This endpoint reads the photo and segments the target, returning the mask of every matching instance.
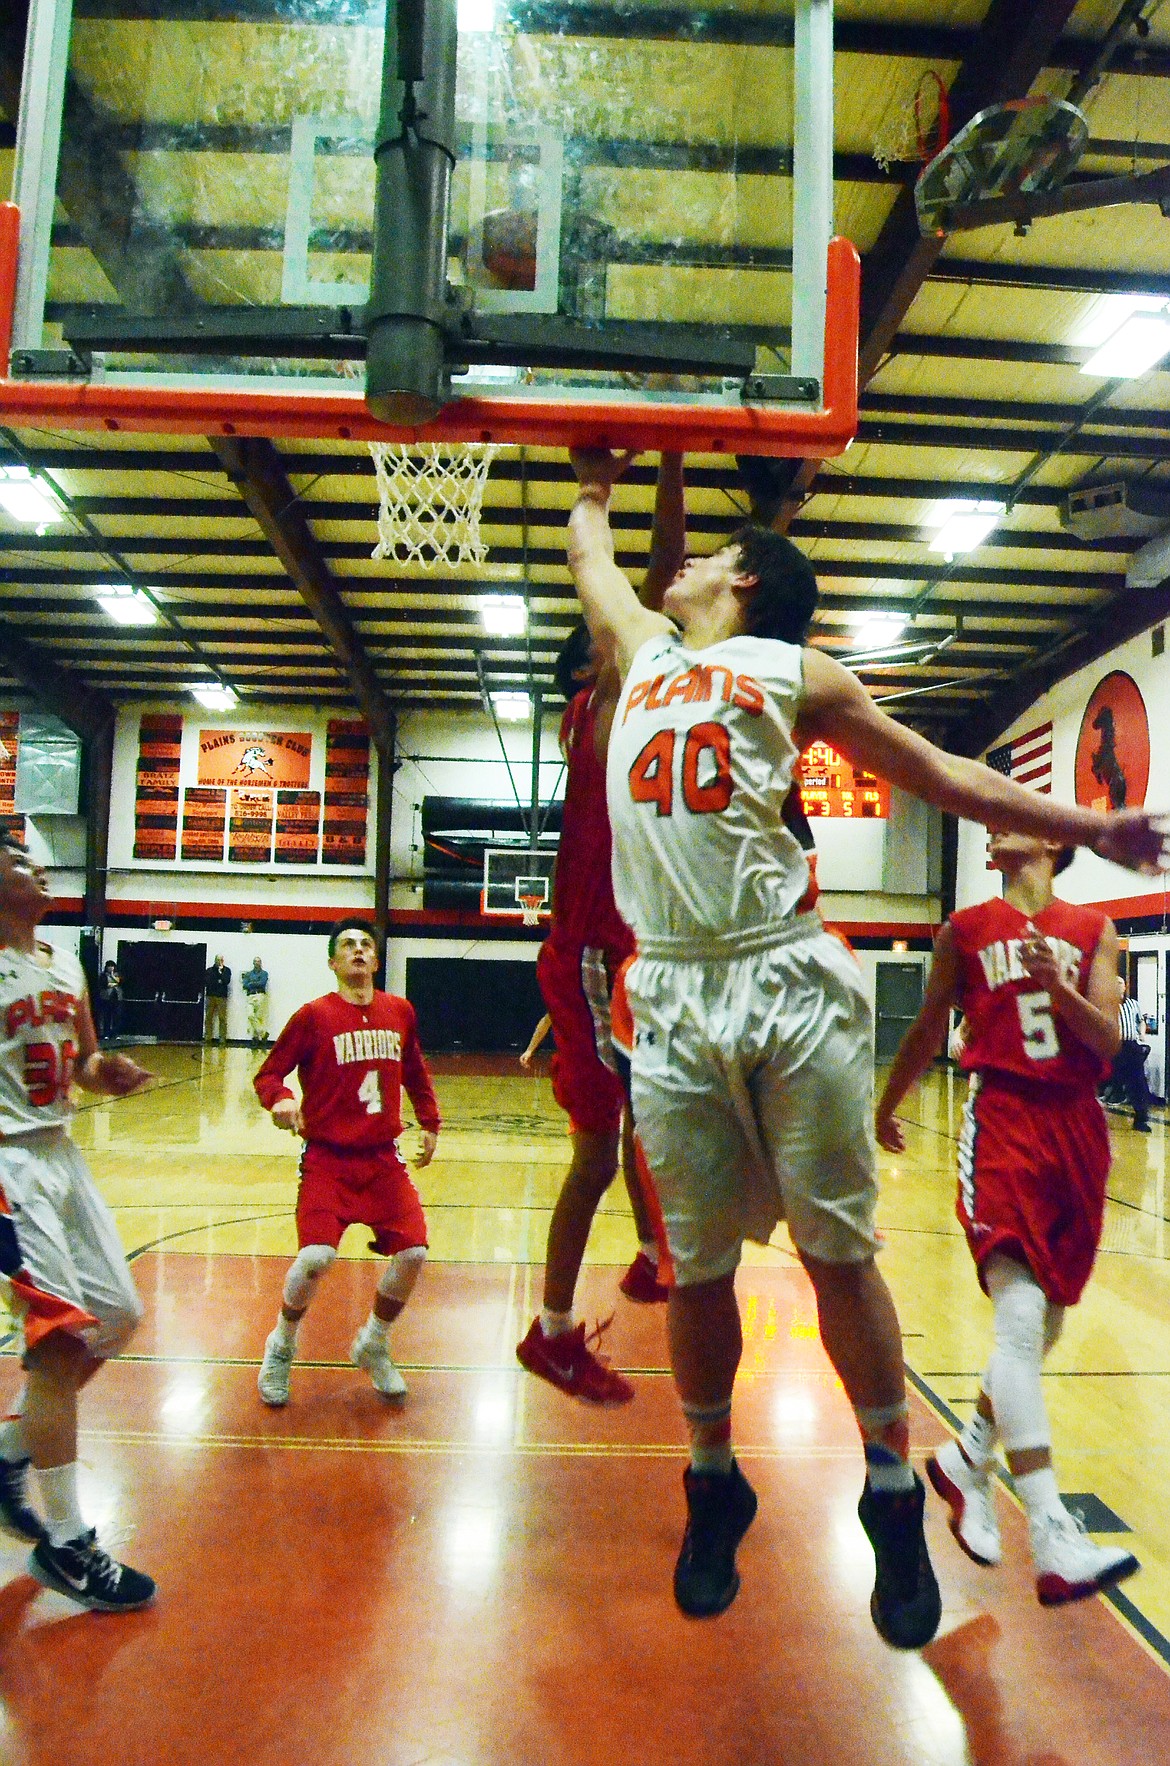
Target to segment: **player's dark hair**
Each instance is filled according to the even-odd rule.
[[[566,702],[572,700],[583,684],[574,678],[577,673],[590,665],[591,637],[584,618],[578,620],[557,656],[554,666],[554,679],[557,689]]]
[[[359,916],[353,916],[338,921],[330,930],[328,945],[328,955],[331,960],[335,956],[337,943],[343,933],[352,929],[366,933],[373,939],[376,949],[380,949],[379,938],[377,928],[369,921]]]
[[[1059,875],[1069,867],[1076,856],[1077,848],[1070,846],[1064,846],[1058,853],[1053,865],[1053,876]]]
[[[805,639],[815,611],[818,594],[816,575],[809,560],[788,538],[751,522],[735,532],[728,543],[738,550],[740,572],[757,580],[756,590],[744,601],[743,634],[801,645]]]

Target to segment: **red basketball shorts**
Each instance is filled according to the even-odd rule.
[[[623,1089],[614,1067],[610,1031],[609,1002],[613,976],[627,952],[590,946],[560,945],[552,937],[542,945],[537,962],[537,979],[552,1023],[556,1044],[551,1070],[554,1097],[569,1117],[572,1130],[601,1134],[618,1133],[623,1109]]]
[[[1091,1273],[1102,1229],[1105,1191],[1111,1155],[1105,1113],[1093,1092],[1047,1087],[1001,1075],[975,1074],[972,1079],[960,1136],[957,1211],[984,1287],[983,1269],[989,1257],[999,1252],[1026,1264],[1049,1301],[1062,1307],[1077,1303]]]
[[[373,1234],[371,1248],[384,1255],[428,1243],[426,1223],[419,1195],[395,1147],[362,1152],[347,1152],[319,1143],[309,1143],[304,1147],[296,1215],[299,1247],[316,1244],[337,1247],[347,1226],[358,1224],[368,1227]]]

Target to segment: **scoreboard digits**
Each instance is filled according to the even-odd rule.
[[[804,811],[807,818],[823,817],[887,819],[889,814],[889,786],[874,775],[860,768],[854,768],[848,760],[826,742],[815,742],[799,758],[796,771]]]

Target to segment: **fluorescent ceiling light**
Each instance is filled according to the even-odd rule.
[[[1136,294],[1112,294],[1096,298],[1090,306],[1084,323],[1075,330],[1070,340],[1076,347],[1096,349],[1109,340],[1132,315],[1139,313],[1161,313],[1168,304],[1163,296]]]
[[[189,687],[190,694],[202,705],[209,710],[224,711],[232,709],[237,703],[237,695],[231,687],[218,684],[200,684]]]
[[[491,693],[490,697],[497,717],[504,721],[526,721],[531,714],[531,701],[528,693],[523,691],[499,691]]]
[[[906,628],[907,620],[903,614],[870,610],[853,616],[855,627],[853,639],[856,648],[866,650],[893,643]]]
[[[972,551],[991,533],[1006,510],[1006,504],[998,501],[962,499],[947,499],[936,505],[926,524],[937,527],[937,531],[930,543],[930,550],[944,554],[948,562],[956,555]]]
[[[459,33],[492,33],[495,28],[495,0],[458,0],[457,11],[457,28]]]
[[[1120,327],[1081,367],[1080,373],[1108,379],[1136,378],[1144,374],[1170,352],[1170,317],[1144,312],[1131,314]]]
[[[485,630],[492,635],[506,637],[523,635],[527,628],[527,609],[523,596],[509,594],[489,594],[478,597],[479,612]]]
[[[13,519],[39,528],[62,519],[63,511],[60,502],[41,479],[22,466],[0,467],[0,505]]]
[[[142,591],[127,585],[104,585],[94,591],[95,597],[105,613],[118,624],[129,626],[151,626],[157,622],[158,614],[150,600]]]

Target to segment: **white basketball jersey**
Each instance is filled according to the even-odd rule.
[[[808,885],[808,865],[797,842],[780,817],[798,754],[791,733],[803,692],[800,646],[743,635],[691,652],[674,632],[662,632],[641,645],[631,664],[615,714],[608,754],[607,780],[616,902],[644,954],[699,956],[715,947],[751,946],[782,934]]]
[[[84,974],[78,961],[72,954],[41,944],[37,951],[48,956],[46,964],[7,946],[0,949],[0,1137],[62,1124],[72,1113],[71,1080],[80,1040],[78,1015],[85,992]]]

